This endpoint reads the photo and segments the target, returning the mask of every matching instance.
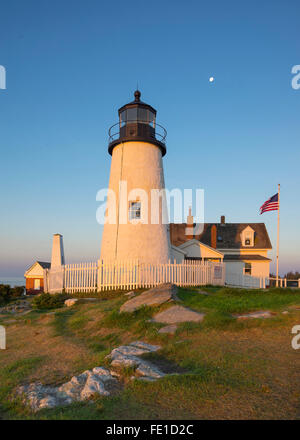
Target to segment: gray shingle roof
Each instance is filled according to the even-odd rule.
[[[211,228],[214,224],[217,229],[217,249],[221,250],[224,249],[248,249],[248,246],[242,246],[240,234],[249,225],[254,231],[254,245],[250,249],[272,249],[272,247],[266,227],[264,223],[227,223],[223,224],[217,223],[205,223],[204,226],[203,231],[200,235],[196,235],[194,238],[200,241],[204,244],[211,246]],[[170,223],[170,233],[171,243],[176,246],[178,246],[194,237],[185,235],[185,229],[189,226],[185,223],[179,224]]]
[[[242,261],[246,260],[259,261],[271,261],[271,259],[260,255],[242,254],[237,255],[235,254],[226,254],[228,255],[224,255],[224,261]]]
[[[47,262],[36,261],[38,262],[36,263],[38,263],[45,269],[49,268],[51,267],[51,263]]]

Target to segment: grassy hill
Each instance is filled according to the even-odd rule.
[[[143,308],[133,313],[119,313],[120,306],[127,299],[122,292],[106,293],[101,300],[48,311],[33,311],[20,317],[1,315],[0,323],[7,327],[7,350],[0,350],[0,418],[7,419],[185,419],[293,419],[300,418],[300,351],[291,348],[292,327],[300,323],[300,291],[287,289],[274,289],[262,291],[207,287],[202,289],[211,295],[203,295],[193,289],[179,289],[179,296],[183,304],[206,315],[202,323],[184,323],[179,325],[175,335],[158,334],[157,330],[163,325],[148,321],[153,314],[166,308],[168,303],[156,308]],[[125,370],[121,391],[109,397],[96,397],[90,401],[59,408],[43,410],[35,414],[18,400],[12,399],[13,391],[18,384],[36,381],[52,385],[64,383],[73,376],[93,367],[107,364],[105,357],[113,348],[138,339],[163,346],[161,351],[150,355],[152,361],[181,374],[167,376],[154,383],[130,380]],[[237,320],[235,314],[266,309],[275,313],[270,319],[259,319]]]

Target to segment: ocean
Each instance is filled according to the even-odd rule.
[[[1,277],[0,275],[0,284],[7,284],[11,286],[11,287],[18,286],[25,286],[25,278],[23,277]]]

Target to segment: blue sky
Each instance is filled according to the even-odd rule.
[[[216,222],[223,213],[228,222],[265,222],[274,248],[276,244],[276,212],[259,215],[258,208],[269,197],[277,192],[277,183],[281,183],[281,274],[290,269],[300,269],[299,201],[300,175],[299,169],[300,91],[291,88],[291,67],[300,63],[299,1],[180,1],[124,2],[34,0],[20,1],[12,0],[1,4],[0,27],[0,62],[7,70],[7,90],[0,90],[0,276],[19,276],[37,259],[50,261],[52,233],[63,233],[67,262],[95,261],[99,257],[102,231],[96,220],[96,192],[108,185],[110,158],[107,152],[107,130],[117,119],[117,109],[130,100],[138,80],[143,99],[158,109],[158,121],[168,129],[167,152],[164,161],[167,188],[203,188],[205,192],[205,221]],[[215,76],[215,83],[207,81],[210,76]]]

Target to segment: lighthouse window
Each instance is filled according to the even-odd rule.
[[[120,118],[121,122],[126,122],[126,110],[124,111],[120,114]]]
[[[148,117],[147,112],[148,114],[148,110],[143,108],[139,108],[138,112],[139,112],[138,118],[140,122],[148,122]]]
[[[155,126],[155,114],[153,112],[149,111],[149,122],[152,126],[153,123]]]
[[[137,121],[137,108],[130,108],[128,109],[127,110],[127,121]]]
[[[140,219],[141,217],[141,202],[137,201],[133,202],[130,202],[129,207],[129,220]]]

